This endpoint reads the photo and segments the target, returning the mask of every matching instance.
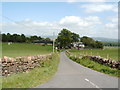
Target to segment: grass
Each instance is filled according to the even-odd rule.
[[[84,66],[100,72],[110,75],[120,77],[119,73],[118,75],[119,70],[117,69],[109,68],[111,67],[100,64],[97,62],[91,60],[87,58],[80,58],[82,59],[79,58],[80,54],[91,55],[91,51],[92,53],[92,55],[97,55],[98,57],[97,53],[99,53],[100,56],[106,58],[106,55],[109,54],[110,56],[109,57],[115,60],[118,60],[118,48],[105,48],[104,50],[94,49],[90,50],[88,49],[78,50],[72,49],[74,50],[68,50],[74,55],[70,56],[68,55],[69,58],[78,63]],[[74,56],[75,54],[76,56],[77,57]]]
[[[3,77],[2,80],[3,81],[2,84],[2,88],[32,88],[37,86],[48,81],[55,73],[57,70],[58,65],[59,61],[59,54],[55,54],[50,58],[48,59],[43,62],[42,63],[42,67],[39,67],[35,68],[32,70],[28,72],[24,73],[14,74],[10,76],[6,77]]]
[[[91,55],[100,56],[106,58],[111,58],[113,60],[119,60],[118,57],[118,49],[120,49],[120,48],[116,47],[106,47],[102,50],[103,49],[86,49],[78,50],[74,49],[69,51],[76,55],[81,55],[79,54],[87,55]]]
[[[72,56],[68,56],[71,57],[69,58],[76,62],[84,66],[92,69],[98,71],[109,75],[114,76],[120,77],[119,73],[118,75],[119,70],[118,69],[114,69],[104,65],[98,63],[91,60],[87,58],[84,58],[80,59],[76,57],[76,58]]]
[[[0,41],[0,57],[2,57],[2,43]]]
[[[7,44],[9,43],[2,43],[2,57],[5,56],[13,57],[22,56],[39,55],[37,54],[47,54],[52,52],[52,46],[51,45],[47,45],[45,46],[33,44],[25,43],[14,43],[10,45]]]

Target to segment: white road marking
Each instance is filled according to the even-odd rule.
[[[86,78],[85,80],[94,86],[100,90],[103,90],[99,88],[101,87],[99,87],[88,79]]]

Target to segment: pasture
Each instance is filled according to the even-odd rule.
[[[78,55],[82,54],[83,55],[87,55],[100,56],[108,59],[111,58],[113,60],[119,60],[118,55],[119,57],[118,52],[118,51],[120,48],[116,47],[106,47],[103,49],[87,49],[75,50],[77,49],[70,50],[70,52],[78,56]]]
[[[48,54],[52,52],[52,47],[53,46],[49,45],[44,46],[35,44],[27,43],[13,43],[10,45],[7,44],[9,43],[2,43],[2,57],[5,56],[13,57],[22,56],[38,55],[41,54]]]

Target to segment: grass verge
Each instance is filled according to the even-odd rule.
[[[70,59],[84,66],[97,71],[107,74],[113,76],[120,77],[119,72],[119,70],[118,69],[114,69],[104,65],[100,64],[97,62],[91,60],[87,58],[81,58],[80,60],[80,58],[68,55],[67,55]]]
[[[42,67],[37,67],[32,70],[28,72],[16,74],[10,75],[12,76],[4,77],[2,79],[2,88],[32,88],[37,86],[48,81],[53,76],[57,70],[57,69],[59,62],[59,54],[53,54],[53,56],[48,58],[47,60],[44,60],[44,62],[39,62],[42,63],[41,66]]]

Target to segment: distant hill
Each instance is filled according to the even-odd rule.
[[[99,37],[91,37],[95,40],[106,42],[118,42],[118,39],[107,38]],[[120,41],[120,40],[119,39],[119,41]]]
[[[54,36],[41,36],[45,38],[56,39],[58,37],[56,36],[52,37]]]

